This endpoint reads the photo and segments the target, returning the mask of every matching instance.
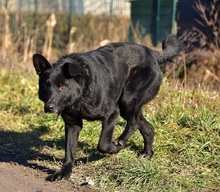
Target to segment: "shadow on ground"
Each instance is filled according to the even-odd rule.
[[[40,127],[35,127],[30,130],[32,131],[25,132],[7,131],[2,127],[0,127],[0,162],[14,162],[19,164],[25,166],[33,168],[38,169],[50,175],[50,174],[54,173],[55,170],[50,169],[37,163],[31,163],[36,161],[34,160],[42,161],[44,160],[52,162],[57,161],[61,161],[61,159],[57,159],[52,156],[36,152],[34,149],[38,149],[44,146],[53,147],[54,145],[58,148],[64,150],[64,139],[59,139],[49,140],[43,141],[40,137],[50,129],[48,127],[38,126]],[[100,159],[104,157],[104,155],[98,153],[96,148],[91,148],[87,143],[79,142],[77,147],[84,149],[91,149],[87,153],[89,152],[89,157],[76,159],[76,165],[80,162],[85,163],[95,161]]]

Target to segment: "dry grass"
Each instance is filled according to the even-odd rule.
[[[205,86],[219,90],[220,88],[220,27],[220,20],[218,19],[220,16],[220,5],[218,0],[212,0],[209,5],[204,5],[198,0],[194,6],[195,10],[199,13],[200,17],[197,21],[201,28],[193,28],[192,31],[186,31],[182,36],[182,40],[187,42],[186,47],[186,55],[187,75],[187,79],[188,83],[193,85],[200,86]]]
[[[205,47],[206,47],[213,52],[219,52],[220,48],[220,30],[219,32],[220,26],[220,19],[219,21],[220,13],[220,6],[218,0],[212,0],[210,4],[208,6],[204,5],[198,0],[195,5],[195,8],[197,12],[198,12],[200,16],[200,20],[197,20],[197,21],[200,25],[202,27],[207,30],[204,32],[198,29],[194,29],[201,35],[200,42],[200,46]]]
[[[16,26],[10,26],[16,15],[10,14],[7,8],[1,7],[0,11],[2,12],[3,18],[0,19],[0,27],[2,27],[0,43],[0,48],[1,52],[0,55],[1,61],[0,66],[10,66],[11,69],[16,66],[24,69],[28,71],[30,70],[30,62],[34,52],[39,52],[44,54],[48,58],[52,60],[66,53],[86,51],[97,48],[104,42],[108,42],[127,41],[128,35],[128,29],[131,21],[127,18],[119,17],[95,16],[87,15],[80,17],[73,17],[73,25],[68,33],[68,15],[58,14],[53,14],[48,17],[47,15],[38,15],[37,26],[33,25],[34,14],[28,13],[23,13],[20,17],[21,19],[15,31],[11,30]]]

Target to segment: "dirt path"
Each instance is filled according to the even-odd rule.
[[[39,170],[38,170],[18,164],[19,163],[7,162],[0,162],[0,191],[9,192],[62,192],[72,192],[76,191],[83,192],[92,192],[96,191],[92,189],[88,186],[77,186],[73,185],[70,181],[65,180],[53,182],[49,182],[44,179],[49,175]]]

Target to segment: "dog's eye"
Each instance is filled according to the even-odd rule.
[[[60,91],[62,91],[66,89],[67,89],[67,85],[61,85],[59,88]]]

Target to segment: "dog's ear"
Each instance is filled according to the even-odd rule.
[[[37,74],[39,75],[41,74],[46,70],[52,67],[51,66],[51,65],[48,61],[43,55],[39,54],[34,54],[33,57],[33,64],[35,68]]]
[[[74,62],[68,62],[64,64],[64,66],[70,76],[72,77],[80,75],[84,72],[85,68],[85,67],[86,66],[82,65],[76,61],[72,61]]]

